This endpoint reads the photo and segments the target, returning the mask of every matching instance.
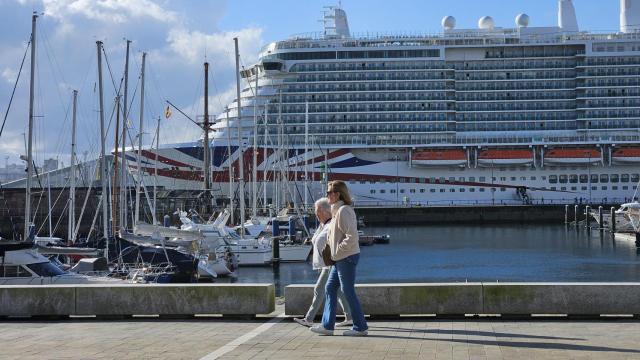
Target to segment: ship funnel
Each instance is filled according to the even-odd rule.
[[[558,0],[558,27],[567,32],[578,32],[579,30],[574,6],[573,5],[572,0]]]
[[[324,25],[324,36],[327,38],[346,38],[350,37],[350,33],[347,18],[346,12],[341,8],[339,7],[329,6],[325,12],[323,21]]]
[[[620,0],[620,32],[625,33],[640,32],[640,1],[636,0]]]

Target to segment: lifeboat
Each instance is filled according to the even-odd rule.
[[[612,153],[612,162],[620,164],[627,164],[640,163],[640,148],[633,148],[628,147],[624,148],[619,148],[615,149]]]
[[[419,149],[412,152],[411,160],[413,165],[430,166],[466,166],[467,162],[467,155],[465,150],[461,149]]]
[[[534,159],[532,150],[528,149],[487,149],[479,152],[477,160],[479,165],[483,166],[504,165],[528,165],[533,163]]]
[[[598,149],[584,148],[555,148],[545,152],[544,157],[544,162],[551,164],[582,164],[597,163],[601,161],[601,153]]]

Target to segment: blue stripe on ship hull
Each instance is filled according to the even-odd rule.
[[[356,157],[354,157],[334,163],[329,164],[330,168],[341,168],[356,167],[377,164],[378,162],[371,161],[360,159]]]
[[[227,146],[217,146],[211,148],[212,152],[212,164],[218,167],[226,161],[228,157],[227,154]],[[204,152],[202,147],[184,147],[175,149],[187,155],[202,161],[204,160]],[[236,146],[231,146],[231,153],[234,154],[238,147]]]

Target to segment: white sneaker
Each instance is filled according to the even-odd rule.
[[[361,331],[351,330],[347,330],[343,332],[343,336],[366,336],[368,335],[368,331],[367,330]]]
[[[353,326],[353,321],[351,320],[346,320],[342,322],[336,324],[336,327],[349,327]]]
[[[326,329],[321,325],[317,325],[309,328],[310,331],[321,335],[332,336],[333,334],[333,330],[330,330]]]
[[[306,327],[310,327],[313,326],[313,322],[311,322],[307,320],[304,318],[294,318],[293,320],[299,324]]]

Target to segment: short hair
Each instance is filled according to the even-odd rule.
[[[347,186],[345,182],[340,180],[333,180],[335,181],[330,181],[328,185],[332,192],[333,191],[339,193],[339,199],[343,201],[346,205],[352,205],[352,200]]]
[[[331,211],[331,206],[329,202],[329,199],[325,197],[321,197],[323,198],[319,198],[315,203],[315,205],[320,211],[324,211],[330,213]]]

